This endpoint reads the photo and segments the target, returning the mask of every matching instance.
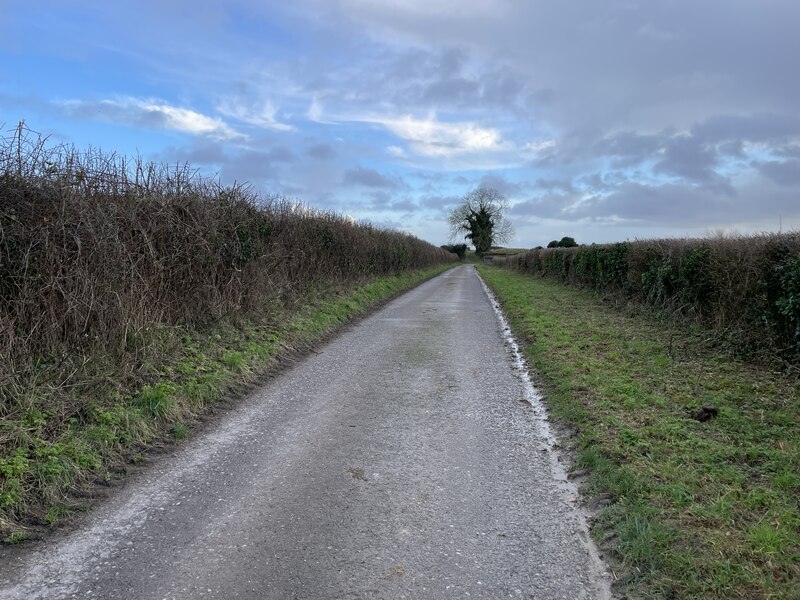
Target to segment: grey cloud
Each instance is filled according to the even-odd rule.
[[[796,158],[800,159],[800,145],[787,145],[776,150],[776,154],[783,157],[790,158]]]
[[[794,187],[795,186],[800,187],[800,160],[795,159],[783,161],[768,161],[756,164],[757,168],[765,177],[782,186]],[[800,197],[798,201],[800,204]]]
[[[542,194],[528,200],[513,205],[509,211],[510,215],[515,217],[530,218],[569,219],[573,218],[569,211],[575,204],[579,198],[576,194],[562,193],[555,192]]]
[[[372,199],[371,208],[376,209],[384,209],[392,204],[393,198],[392,194],[381,190],[369,192],[368,197]]]
[[[681,177],[690,181],[709,182],[715,179],[714,167],[718,166],[718,160],[716,152],[703,145],[691,136],[679,136],[668,141],[664,150],[663,158],[654,167],[655,172]]]
[[[510,67],[505,67],[495,71],[489,72],[483,76],[481,83],[482,87],[481,94],[483,99],[489,104],[502,105],[509,102],[513,102],[517,99],[522,98],[526,88],[526,79],[519,73],[513,71]]]
[[[631,181],[636,181],[644,178],[645,174],[640,171],[635,171],[629,172],[622,170],[608,170],[610,171],[598,172],[579,177],[576,181],[576,187],[586,193],[596,195],[611,192],[623,185]]]
[[[155,161],[167,164],[176,162],[183,163],[187,163],[191,165],[219,165],[230,161],[230,156],[226,154],[224,145],[220,143],[204,143],[206,144],[192,145],[179,148],[172,146],[166,148],[155,157]]]
[[[490,172],[482,176],[479,182],[478,187],[495,189],[496,190],[505,196],[508,196],[518,194],[522,189],[521,185],[510,181],[500,174]]]
[[[735,158],[744,159],[746,156],[744,144],[744,140],[739,139],[720,143],[717,147],[718,154]]]
[[[265,153],[265,157],[271,162],[277,162],[292,163],[297,161],[297,158],[291,150],[283,146],[278,146],[271,149]]]
[[[735,140],[746,140],[751,142],[784,141],[800,135],[800,115],[792,114],[756,114],[747,116],[737,115],[721,115],[711,117],[692,127],[692,136],[704,142],[711,143]]]
[[[550,192],[537,195],[512,207],[509,214],[518,219],[554,219],[574,221],[587,220],[598,223],[637,223],[640,227],[653,228],[693,229],[699,226],[712,227],[723,227],[742,223],[777,222],[777,215],[794,218],[800,217],[800,205],[797,201],[796,189],[773,184],[766,180],[760,180],[737,190],[736,194],[725,194],[706,186],[679,184],[650,185],[629,181],[615,187],[608,193],[589,195],[580,193]],[[790,177],[800,179],[800,171],[792,171]]]
[[[354,168],[346,170],[343,176],[343,183],[346,185],[370,187],[371,188],[379,188],[396,189],[400,187],[398,181],[389,178],[376,170],[359,166]]]
[[[224,182],[229,183],[233,181],[240,182],[263,182],[273,178],[277,175],[277,171],[270,156],[270,152],[252,151],[246,151],[230,157],[228,161],[221,168],[220,175]]]
[[[561,166],[607,158],[612,169],[630,168],[649,160],[661,160],[667,149],[676,143],[674,130],[669,129],[654,133],[644,134],[628,130],[605,134],[601,128],[580,128],[564,134],[557,145],[544,151],[533,163],[534,166]]]
[[[419,209],[419,206],[410,200],[406,199],[392,203],[390,207],[392,211],[413,212]]]
[[[604,197],[595,197],[585,204],[580,211],[581,216],[593,218],[617,217],[621,219],[639,221],[648,224],[683,226],[694,224],[698,221],[713,222],[727,221],[732,212],[731,207],[735,206],[736,201],[714,193],[702,188],[671,184],[659,186],[650,186],[634,183],[629,183],[620,187],[616,192]]]
[[[424,103],[430,102],[437,103],[452,103],[458,105],[468,102],[475,98],[480,89],[480,83],[460,77],[448,77],[443,79],[430,83],[421,95],[420,101]]]
[[[606,156],[613,158],[612,167],[621,168],[633,166],[647,160],[658,159],[658,171],[695,180],[706,180],[713,176],[712,171],[722,156],[744,157],[743,147],[745,143],[772,143],[777,150],[790,139],[800,135],[800,117],[789,115],[755,115],[751,116],[719,115],[704,120],[692,126],[688,133],[677,134],[674,128],[668,128],[657,133],[641,134],[634,131],[625,131],[603,136],[596,130],[575,132],[567,139],[561,159],[568,157],[581,158]]]
[[[383,94],[390,90],[392,101],[399,106],[411,107],[416,106],[428,108],[432,105],[444,108],[475,107],[485,105],[487,101],[484,92],[487,86],[484,78],[491,77],[491,73],[486,71],[476,74],[467,74],[465,70],[468,53],[461,47],[446,47],[438,52],[421,52],[417,50],[401,58],[397,65],[399,72],[407,74],[404,80],[400,80],[395,77],[395,65],[388,64],[380,76],[384,81],[384,86],[375,90]],[[502,102],[508,103],[513,98],[505,97]]]
[[[435,172],[421,171],[414,172],[414,176],[420,179],[425,180],[429,182],[441,182],[445,181],[447,177],[445,173],[438,171]]]
[[[599,156],[612,156],[616,159],[612,163],[613,168],[623,168],[631,166],[649,158],[655,157],[664,144],[664,139],[671,135],[671,132],[665,132],[659,135],[651,134],[645,135],[630,131],[625,131],[601,139],[590,149]]]
[[[548,107],[554,104],[557,98],[557,92],[552,88],[541,88],[534,91],[527,95],[526,100],[526,104],[529,108],[534,109],[541,107]]]
[[[623,131],[605,135],[598,129],[577,130],[565,136],[558,145],[544,153],[531,166],[553,170],[583,163],[583,168],[595,161],[606,161],[605,181],[585,175],[578,178],[584,186],[600,192],[621,184],[619,177],[615,182],[610,180],[610,173],[628,171],[621,179],[637,179],[636,173],[645,174],[651,169],[654,175],[673,178],[677,182],[700,184],[724,195],[733,195],[735,191],[732,182],[722,174],[726,165],[747,159],[747,145],[760,144],[763,150],[776,156],[791,157],[797,154],[799,148],[790,142],[800,134],[800,122],[789,116],[757,115],[752,117],[720,116],[705,120],[692,127],[688,132],[678,133],[672,128],[653,133],[641,134],[634,131]],[[765,174],[776,177],[783,185],[791,185],[791,163],[784,166],[780,163],[765,166]]]
[[[597,197],[583,205],[578,212],[581,216],[597,219],[612,217],[637,221],[648,226],[664,226],[692,228],[702,223],[710,227],[735,225],[744,222],[758,222],[782,214],[786,216],[800,216],[800,207],[796,201],[796,197],[791,191],[762,184],[741,189],[735,196],[727,196],[703,187],[670,184],[659,186],[648,186],[632,183],[622,186],[614,193],[606,197]]]
[[[330,160],[336,156],[334,149],[328,144],[315,144],[307,149],[307,154],[312,157],[319,160]]]
[[[421,103],[431,103],[445,107],[456,107],[474,109],[484,107],[500,107],[514,111],[518,105],[522,106],[526,84],[524,76],[507,66],[494,70],[487,70],[476,75],[468,76],[461,73],[459,69],[425,81],[405,91],[411,100]],[[419,89],[419,96],[415,99],[413,91]]]
[[[448,111],[474,111],[488,109],[497,110],[502,113],[510,112],[521,117],[528,93],[526,77],[509,65],[479,64],[469,51],[458,45],[445,45],[431,48],[395,47],[390,51],[381,47],[367,49],[363,48],[354,60],[359,66],[333,66],[325,76],[320,76],[316,70],[299,75],[309,79],[300,85],[317,95],[324,95],[326,104],[333,113],[372,112],[376,106],[393,107],[396,111],[407,112],[429,111],[433,109]]]
[[[407,198],[396,200],[392,194],[381,190],[371,192],[367,195],[372,201],[369,207],[372,210],[402,212],[406,213],[418,210],[419,206],[411,200]]]
[[[578,181],[582,188],[590,192],[595,194],[610,190],[614,186],[609,183],[606,173],[597,172],[589,174],[580,177]],[[575,192],[574,188],[570,184],[570,188],[560,188],[565,192]],[[558,189],[555,185],[552,189]]]
[[[61,111],[71,117],[83,120],[101,120],[147,127],[152,129],[162,128],[166,123],[163,113],[143,111],[139,107],[131,106],[127,107],[119,104],[100,101],[85,100],[62,105]]]
[[[224,183],[243,182],[263,183],[272,180],[278,172],[278,164],[292,164],[296,162],[296,157],[288,148],[277,146],[263,150],[242,150],[232,149],[221,141],[198,141],[180,147],[170,146],[156,155],[155,160],[166,164],[178,162],[201,166],[209,166],[219,169],[219,174]],[[266,147],[270,142],[265,139],[260,142]]]
[[[572,182],[568,179],[553,179],[541,178],[536,181],[536,187],[549,192],[552,191],[557,191],[569,193],[574,193],[575,189]],[[599,186],[602,182],[602,176],[599,174],[594,174],[591,185],[594,187]]]
[[[428,195],[429,196],[424,196],[419,199],[420,205],[427,208],[440,209],[445,209],[457,205],[461,200],[461,198],[454,196]]]
[[[598,125],[611,130],[623,127],[634,117],[643,131],[660,130],[672,126],[682,129],[719,113],[794,112],[800,103],[800,78],[792,77],[800,51],[800,39],[795,30],[800,18],[800,3],[783,0],[767,4],[724,0],[660,2],[599,3],[594,0],[579,0],[570,3],[540,2],[509,2],[504,10],[488,15],[482,10],[464,7],[456,18],[444,19],[434,11],[414,10],[413,4],[406,5],[407,18],[398,18],[396,10],[370,2],[347,3],[342,9],[354,20],[353,29],[369,29],[377,40],[387,35],[412,41],[409,46],[434,48],[453,45],[474,56],[494,56],[519,75],[516,79],[525,84],[528,105],[540,109],[534,118],[543,118],[563,131],[583,125]]]

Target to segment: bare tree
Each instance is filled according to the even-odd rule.
[[[449,217],[450,233],[453,240],[463,234],[465,239],[471,241],[480,256],[498,243],[507,243],[513,238],[514,232],[511,222],[505,218],[504,213],[509,207],[506,198],[496,190],[491,188],[478,188],[463,196],[462,203],[452,210]]]

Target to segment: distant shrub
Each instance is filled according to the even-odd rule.
[[[765,234],[748,237],[651,240],[565,248],[536,249],[508,259],[502,265],[519,271],[550,277],[566,283],[594,288],[644,302],[694,319],[713,329],[742,348],[750,350],[769,350],[792,360],[800,356],[800,231],[786,234]]]
[[[465,257],[467,249],[468,248],[466,244],[449,244],[445,245],[442,245],[441,248],[458,256],[459,260],[463,261]]]
[[[578,246],[578,245],[574,238],[566,236],[561,238],[561,240],[553,240],[548,243],[547,248],[567,248],[574,247]],[[541,248],[541,246],[537,246],[537,249]]]

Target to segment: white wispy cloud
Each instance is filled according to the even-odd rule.
[[[69,100],[58,103],[63,111],[73,116],[86,119],[107,121],[151,129],[164,129],[228,140],[243,139],[247,137],[233,128],[220,118],[206,115],[191,109],[172,105],[157,99],[122,96],[109,99],[95,100]]]
[[[482,127],[470,121],[454,122],[443,122],[432,116],[425,119],[416,118],[410,115],[398,117],[365,116],[349,119],[353,121],[378,124],[405,141],[414,152],[420,155],[432,157],[448,157],[462,154],[501,151],[503,143],[501,134],[494,128]]]
[[[529,158],[535,158],[539,156],[543,153],[557,146],[557,141],[554,139],[548,139],[540,141],[533,141],[525,143],[520,149],[522,154]]]
[[[397,116],[392,115],[358,114],[331,115],[325,114],[321,103],[318,98],[313,98],[306,117],[317,124],[342,125],[350,123],[362,123],[378,125],[403,140],[410,151],[419,156],[445,158],[479,154],[483,155],[509,151],[514,146],[504,141],[498,129],[483,126],[471,121],[441,121],[434,114],[424,118],[418,118],[409,114]],[[386,149],[390,155],[399,158],[407,156],[405,150],[397,145],[391,145]]]
[[[481,152],[499,150],[502,142],[501,136],[497,129],[481,127],[471,122],[441,122],[433,118],[419,119],[408,115],[400,118],[384,120],[381,124],[399,137],[405,140],[421,154],[432,156],[449,156],[454,154],[480,151]]]
[[[306,115],[309,121],[320,124],[334,125],[345,121],[343,120],[339,121],[333,120],[325,116],[325,110],[319,97],[314,96],[311,101],[308,109]]]
[[[238,100],[229,98],[224,100],[217,105],[217,110],[222,114],[236,120],[256,127],[288,132],[297,130],[294,126],[282,122],[278,119],[277,114],[278,110],[270,101],[262,102],[258,104],[244,103]]]

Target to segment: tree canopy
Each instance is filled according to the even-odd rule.
[[[566,236],[559,240],[554,240],[548,243],[547,248],[566,248],[579,246],[573,237]]]
[[[505,197],[496,190],[491,188],[478,188],[465,195],[459,205],[451,211],[449,219],[451,238],[455,239],[462,234],[465,240],[470,240],[479,256],[489,250],[495,244],[509,242],[514,234],[512,224],[503,216],[508,207],[508,203]]]
[[[467,245],[462,243],[463,244],[452,244],[442,245],[441,248],[456,254],[459,258],[459,260],[463,261],[465,257],[467,249]]]

